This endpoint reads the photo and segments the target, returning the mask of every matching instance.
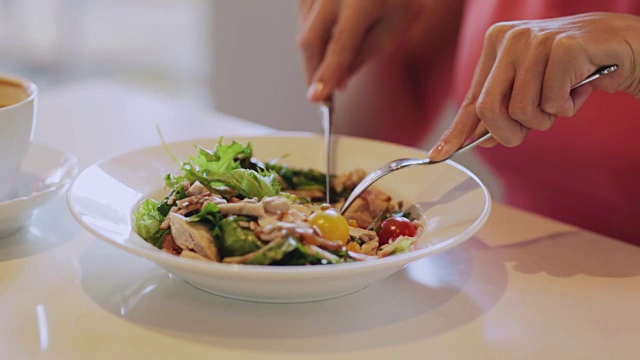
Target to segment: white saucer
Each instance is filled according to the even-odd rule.
[[[76,175],[78,170],[77,160],[75,156],[51,148],[43,144],[33,143],[30,147],[20,174],[17,187],[10,199],[0,203],[0,238],[5,237],[15,232],[28,222],[35,210],[43,205],[67,188]]]

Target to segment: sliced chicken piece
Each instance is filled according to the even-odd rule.
[[[197,210],[198,211],[200,211],[201,210],[203,205],[201,204],[192,204],[194,205],[189,205],[186,207],[181,208],[176,212],[181,215],[186,215]]]
[[[291,222],[305,222],[308,218],[310,211],[306,211],[304,212],[298,211],[298,208],[291,208],[287,213],[291,218],[293,221]]]
[[[170,221],[171,233],[174,238],[175,243],[183,249],[187,250],[191,250],[204,257],[215,261],[219,261],[219,256],[218,251],[214,243],[213,237],[210,231],[205,225],[194,223],[189,223],[185,217],[176,213],[169,213]]]
[[[218,205],[221,213],[224,215],[239,215],[252,216],[260,218],[266,216],[263,204],[258,202],[250,201],[242,201],[234,203],[222,204]]]
[[[170,223],[170,216],[166,216],[159,228],[162,230],[166,230],[169,229]],[[174,206],[170,209],[170,213],[174,213],[178,211],[179,209],[179,208]]]
[[[332,184],[337,192],[341,192],[345,189],[353,189],[366,177],[367,173],[364,169],[356,169],[355,170],[342,174],[340,174],[333,179]]]
[[[357,238],[365,242],[374,241],[378,241],[378,237],[376,232],[374,231],[350,226],[349,229],[349,236]]]
[[[187,196],[193,196],[200,195],[209,191],[205,186],[200,183],[201,182],[195,181],[189,188],[186,192]]]
[[[315,245],[325,250],[334,251],[341,251],[344,247],[341,242],[334,241],[325,239],[315,234],[312,229],[300,229],[296,229],[296,233],[302,237],[305,244]]]
[[[183,208],[189,207],[195,205],[202,204],[206,202],[214,202],[219,199],[221,199],[221,197],[214,195],[208,192],[204,193],[190,196],[186,198],[177,201],[176,206]]]
[[[386,211],[390,208],[391,204],[391,196],[377,189],[372,187],[363,192],[361,196],[368,204],[370,212],[372,216],[376,216],[381,213]]]
[[[291,208],[291,204],[289,200],[282,196],[275,196],[271,197],[264,197],[261,201],[266,212],[274,214],[286,212]]]
[[[361,198],[357,198],[352,205],[344,215],[348,219],[356,221],[359,227],[363,228],[367,228],[373,221],[378,214],[373,216],[369,210],[368,203]]]
[[[259,217],[257,221],[259,225],[259,226],[263,227],[265,226],[272,225],[273,226],[278,224],[279,220],[277,215],[272,215],[274,216],[267,216]]]
[[[377,241],[369,241],[361,246],[361,252],[366,255],[368,255],[375,256],[377,251],[379,247],[379,242]]]
[[[307,215],[307,216],[311,214],[312,213],[312,209],[309,207],[304,205],[296,204],[292,204],[291,207],[291,209]]]

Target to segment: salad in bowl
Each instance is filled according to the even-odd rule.
[[[188,140],[155,145],[120,154],[86,167],[70,187],[67,200],[72,216],[88,231],[99,239],[126,252],[150,261],[192,285],[211,293],[244,300],[284,303],[322,300],[352,293],[395,273],[414,261],[427,258],[459,245],[475,234],[487,220],[492,205],[488,190],[472,172],[450,160],[433,166],[407,168],[384,177],[342,216],[334,210],[365,174],[393,159],[424,156],[424,150],[368,139],[339,135],[333,136],[334,162],[330,201],[325,200],[325,176],[319,169],[325,168],[324,138],[316,133],[278,132],[259,136],[231,136]]]
[[[326,175],[318,170],[293,168],[283,164],[281,159],[264,162],[254,158],[251,143],[244,144],[234,140],[226,145],[221,137],[213,149],[196,146],[197,153],[188,160],[180,163],[181,174],[167,174],[164,179],[168,192],[161,202],[147,197],[133,212],[135,231],[146,241],[165,252],[185,258],[226,263],[257,265],[321,265],[370,260],[410,251],[413,245],[423,232],[424,220],[403,209],[402,202],[394,202],[390,195],[375,188],[369,188],[343,216],[336,210],[366,174],[365,170],[358,168],[331,178],[330,204],[326,203]]]

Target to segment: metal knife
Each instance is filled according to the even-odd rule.
[[[333,107],[333,103],[331,99],[325,101],[320,105],[320,109],[322,113],[322,125],[324,130],[325,150],[326,176],[326,203],[329,204],[330,202],[330,193],[331,175],[332,161],[331,157],[332,153],[331,146],[331,132]]]

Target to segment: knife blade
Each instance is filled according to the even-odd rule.
[[[332,100],[328,100],[322,103],[320,107],[322,114],[322,124],[324,132],[325,152],[326,178],[326,184],[325,182],[326,190],[325,194],[326,196],[326,203],[329,204],[330,202],[330,191],[331,175],[332,161],[331,154],[332,156],[331,145],[331,131],[332,121],[333,105]]]

